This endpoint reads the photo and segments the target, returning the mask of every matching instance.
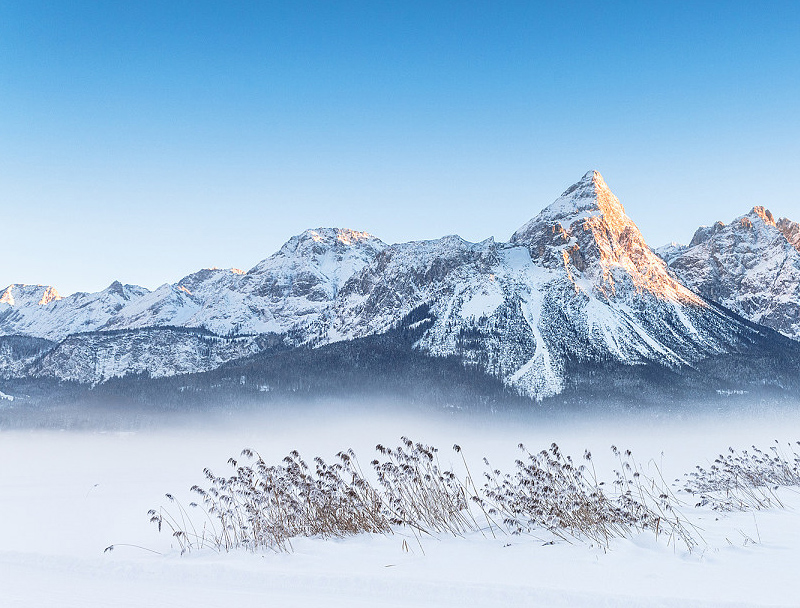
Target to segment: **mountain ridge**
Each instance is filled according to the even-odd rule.
[[[502,243],[490,238],[475,244],[456,236],[388,245],[368,233],[338,228],[316,228],[292,237],[276,252],[247,271],[204,269],[152,291],[116,282],[98,294],[76,294],[37,305],[32,291],[25,307],[15,309],[14,290],[0,305],[0,335],[21,334],[54,342],[46,352],[8,349],[0,374],[49,378],[93,384],[132,374],[163,376],[207,372],[240,359],[280,349],[315,349],[389,333],[414,310],[427,310],[429,315],[414,322],[425,328],[409,347],[426,357],[459,360],[500,381],[502,385],[537,402],[567,392],[581,365],[614,365],[626,369],[688,370],[715,361],[766,348],[753,321],[754,311],[739,307],[682,273],[691,252],[733,230],[721,223],[697,231],[690,246],[674,246],[655,253],[597,170],[590,171]],[[786,234],[800,238],[800,226],[783,218],[777,222],[765,208],[758,207],[735,222],[735,231],[768,234],[788,257],[800,252]],[[722,244],[735,250],[740,241],[729,239]],[[192,330],[212,332],[212,338],[192,334]],[[787,280],[800,286],[800,274]],[[24,351],[28,359],[12,359]]]
[[[728,224],[719,221],[711,226],[699,228],[688,245],[664,247],[658,250],[670,268],[683,283],[701,295],[722,305],[751,321],[765,325],[793,339],[800,339],[800,226],[784,217],[776,221],[770,211],[761,206],[756,206],[748,213],[736,218]]]

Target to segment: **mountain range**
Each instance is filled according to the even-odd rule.
[[[689,244],[652,249],[597,171],[590,171],[503,243],[490,239],[474,244],[454,235],[435,240],[388,245],[367,232],[319,227],[291,238],[280,250],[248,271],[205,269],[154,290],[115,282],[99,293],[76,293],[63,298],[50,286],[10,285],[0,293],[0,376],[5,394],[40,386],[120,387],[126,377],[163,393],[210,391],[225,386],[262,393],[350,391],[365,385],[395,385],[423,392],[436,384],[462,388],[480,380],[480,394],[542,400],[649,395],[656,399],[690,395],[730,395],[756,392],[792,396],[800,386],[800,225],[759,207],[729,223],[699,228]]]

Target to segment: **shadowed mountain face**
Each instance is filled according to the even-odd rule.
[[[649,378],[679,374],[690,385],[698,379],[686,370],[708,369],[714,361],[714,382],[725,384],[725,358],[769,357],[772,348],[794,350],[796,343],[771,336],[741,317],[763,323],[788,313],[767,296],[751,297],[759,280],[779,285],[797,303],[797,277],[783,269],[799,252],[793,244],[800,230],[787,219],[777,223],[760,207],[736,222],[735,229],[719,225],[698,231],[690,247],[675,246],[656,255],[598,172],[591,171],[501,244],[491,239],[473,244],[453,235],[436,240],[387,245],[367,233],[341,229],[312,229],[289,240],[279,251],[248,271],[206,269],[153,291],[117,283],[97,294],[78,294],[60,299],[51,288],[10,286],[0,301],[0,334],[17,334],[60,341],[32,354],[9,350],[1,369],[6,377],[49,378],[95,384],[132,374],[159,377],[207,372],[234,361],[266,360],[302,361],[303,369],[328,376],[323,364],[349,366],[347,357],[331,358],[331,353],[355,353],[369,374],[370,362],[389,361],[381,349],[409,349],[427,361],[459,361],[507,390],[538,400],[573,392],[577,382],[600,387],[630,385],[630,377],[646,372]],[[755,256],[766,256],[773,265],[749,282],[733,278],[738,268],[753,271]],[[401,326],[404,341],[389,347]],[[350,343],[354,347],[336,350],[333,345]]]

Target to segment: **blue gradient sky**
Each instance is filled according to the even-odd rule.
[[[503,240],[591,168],[601,171],[651,245],[689,240],[697,226],[735,217],[762,203],[778,215],[800,220],[800,11],[796,2],[281,2],[0,2],[0,203],[3,230],[0,287],[12,282],[53,284],[63,293],[99,290],[116,279],[153,288],[206,266],[250,268],[306,227],[335,226],[366,230],[388,242],[433,238],[452,233],[477,241],[492,236]]]

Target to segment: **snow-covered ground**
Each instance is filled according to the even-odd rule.
[[[249,446],[275,464],[293,448],[309,460],[316,454],[330,460],[342,448],[352,447],[365,465],[374,457],[374,444],[397,445],[401,435],[439,447],[441,459],[459,469],[460,458],[449,447],[460,443],[473,468],[480,469],[483,455],[501,469],[511,471],[520,441],[533,451],[557,442],[564,452],[578,457],[590,448],[600,476],[610,478],[613,461],[610,445],[631,449],[641,464],[653,460],[669,480],[709,463],[728,447],[745,448],[800,439],[800,415],[783,413],[686,417],[645,415],[630,419],[488,422],[484,419],[389,415],[329,414],[319,410],[296,416],[207,416],[206,424],[165,424],[162,429],[127,432],[0,431],[0,606],[10,606],[304,606],[800,606],[800,493],[786,489],[780,493],[789,508],[727,515],[688,507],[684,512],[701,530],[702,545],[691,554],[649,534],[612,542],[609,552],[581,544],[545,545],[531,536],[481,536],[427,538],[420,545],[400,529],[392,536],[362,536],[343,540],[297,539],[292,554],[199,551],[182,556],[148,520],[147,509],[169,504],[163,495],[169,491],[188,503],[190,485],[203,482],[202,468],[225,473],[227,459]]]

